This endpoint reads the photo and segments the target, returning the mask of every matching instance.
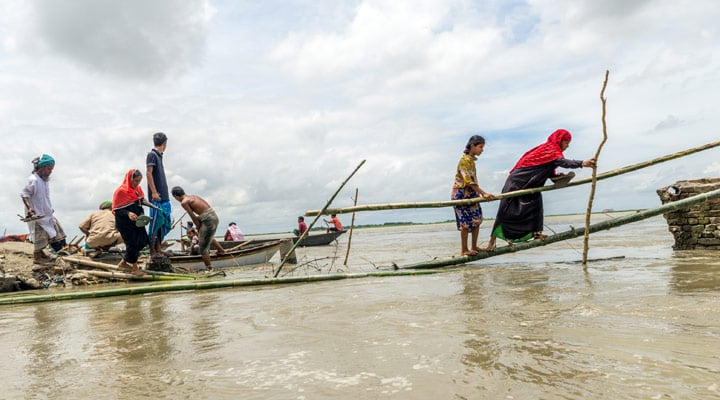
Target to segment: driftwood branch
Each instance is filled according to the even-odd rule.
[[[355,222],[355,214],[354,212],[352,213],[351,224],[349,229],[348,238],[347,249],[343,265],[346,266],[348,261],[351,246],[352,236],[354,226]],[[354,206],[358,205],[357,204],[358,198],[358,188],[356,188],[354,200]]]
[[[585,229],[582,261],[583,269],[587,270],[587,260],[589,248],[589,228],[593,202],[596,188],[597,176],[597,168],[593,168],[591,177],[592,181],[585,220]],[[606,111],[606,99],[604,95],[608,80],[609,72],[610,71],[606,70],[604,82],[600,94],[600,98],[602,106],[602,116],[603,138],[599,145],[594,157],[597,160],[604,145],[607,140]]]
[[[331,214],[341,214],[364,211],[374,211],[398,209],[429,208],[438,208],[468,205],[484,202],[491,201],[484,198],[475,198],[471,199],[430,202],[410,202],[364,205],[342,208],[327,208],[320,210],[310,210],[305,212],[306,216],[324,215]],[[605,172],[596,176],[597,181],[627,173],[698,152],[720,146],[720,140],[700,146],[639,163],[616,169]],[[526,189],[494,195],[495,200],[558,189],[555,185],[549,185],[538,188]],[[562,188],[590,183],[592,178],[585,178],[571,182]]]

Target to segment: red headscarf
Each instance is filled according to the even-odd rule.
[[[572,138],[569,131],[562,129],[558,129],[549,136],[546,142],[533,148],[525,153],[511,170],[512,171],[519,168],[530,167],[544,164],[564,157],[560,145],[562,141],[570,142]]]
[[[132,186],[133,178],[132,179],[133,173],[137,170],[131,169],[126,174],[123,183],[115,190],[112,201],[112,209],[115,210],[126,206],[144,198],[144,194],[140,185],[134,187]]]

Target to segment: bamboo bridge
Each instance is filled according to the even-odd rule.
[[[485,202],[574,186],[582,185],[592,182],[592,178],[584,178],[560,187],[553,185],[515,191],[496,195],[493,200],[481,198],[435,202],[413,202],[364,205],[342,208],[325,208],[321,210],[311,210],[306,212],[305,216],[313,216],[371,211],[416,208],[432,208],[447,207]],[[438,268],[462,264],[499,255],[520,251],[566,240],[585,235],[585,228],[569,230],[549,236],[544,240],[535,240],[528,242],[516,243],[506,246],[498,247],[493,251],[485,251],[473,256],[457,256],[397,267],[401,269],[413,269]],[[720,190],[715,190],[661,206],[588,226],[588,232],[592,233],[635,222],[659,215],[689,207],[693,205],[720,197]],[[710,143],[667,155],[647,161],[605,172],[596,176],[596,181],[620,175],[720,146],[720,141]]]
[[[34,293],[7,297],[0,296],[0,306],[5,305],[52,301],[164,292],[212,289],[266,285],[291,284],[320,281],[380,277],[433,274],[451,270],[442,267],[453,266],[491,257],[538,247],[578,237],[585,234],[585,229],[573,229],[549,236],[544,240],[536,240],[499,247],[490,252],[482,252],[476,255],[451,257],[397,267],[398,270],[364,273],[316,275],[300,277],[277,277],[285,260],[279,266],[274,277],[270,278],[213,281],[175,274],[164,275],[158,274],[146,277],[147,280],[183,279],[182,283],[137,286],[100,290],[59,292],[45,294]],[[661,205],[662,206],[594,224],[587,228],[590,233],[598,232],[670,212],[690,207],[696,204],[720,198],[720,189],[718,189]],[[320,215],[396,209],[446,207],[490,201],[483,198],[453,201],[402,203],[367,205],[331,209],[329,205],[343,186],[364,162],[363,161],[330,199],[324,209],[307,211],[306,216],[316,215],[316,221]],[[720,141],[704,145],[596,175],[597,180],[605,179],[720,146]],[[496,199],[518,196],[539,192],[560,189],[554,185],[517,191],[497,195]],[[587,178],[575,181],[563,187],[575,186],[590,183],[591,179]],[[119,274],[114,271],[108,274]]]

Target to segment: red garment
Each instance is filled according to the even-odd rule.
[[[28,234],[8,234],[10,235],[0,236],[0,242],[23,242],[27,241],[27,238]]]
[[[305,222],[303,221],[302,221],[298,223],[298,227],[299,235],[297,236],[300,236],[307,231],[307,226]]]
[[[140,185],[132,188],[132,176],[136,169],[131,169],[126,174],[123,183],[114,191],[112,202],[112,210],[115,210],[136,202],[144,198],[144,194]]]
[[[337,231],[343,231],[343,227],[338,217],[333,217],[332,216],[331,221],[334,225]]]
[[[533,148],[525,153],[510,171],[511,172],[516,169],[535,166],[545,164],[564,157],[560,145],[562,141],[570,142],[572,138],[569,131],[562,129],[558,129],[549,136],[547,142],[544,143]]]

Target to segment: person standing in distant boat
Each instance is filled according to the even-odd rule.
[[[35,263],[42,267],[52,266],[53,260],[44,254],[43,249],[49,245],[53,250],[58,251],[66,245],[66,235],[54,215],[54,210],[50,200],[49,181],[55,165],[54,157],[45,154],[31,161],[34,169],[20,195],[26,210],[26,217],[34,245],[33,259]]]
[[[469,139],[458,163],[451,195],[451,200],[464,200],[482,197],[490,201],[495,197],[481,189],[478,184],[475,160],[484,152],[485,139],[478,135],[473,135]],[[461,246],[461,255],[466,256],[476,255],[481,250],[477,244],[480,226],[483,220],[482,208],[479,203],[454,206],[454,210],[457,228],[460,232]],[[468,236],[470,236],[472,245],[468,246]]]
[[[186,194],[182,187],[177,186],[172,188],[171,192],[173,196],[182,206],[187,212],[194,223],[198,228],[198,242],[199,250],[205,265],[206,269],[211,270],[210,246],[211,244],[216,247],[218,254],[225,254],[225,250],[220,245],[214,237],[219,224],[219,218],[208,202],[199,196]]]
[[[162,242],[172,227],[171,214],[172,211],[163,161],[164,153],[167,147],[167,136],[161,132],[153,134],[153,140],[154,148],[147,154],[146,161],[146,168],[148,195],[148,200],[159,209],[150,208],[149,215],[152,219],[149,225],[148,232],[150,239],[150,249],[152,257],[157,257],[162,255]]]
[[[332,226],[329,226],[326,231],[327,233],[334,232],[342,232],[343,228],[342,224],[336,214],[331,214],[331,219],[329,220],[322,219],[327,224],[332,224]]]
[[[502,193],[544,186],[547,179],[555,180],[564,176],[556,172],[557,167],[575,169],[585,167],[596,168],[596,160],[592,158],[587,160],[569,160],[564,158],[563,152],[569,147],[572,137],[569,131],[562,129],[558,129],[549,136],[546,142],[535,147],[525,153],[511,170],[503,188]],[[544,240],[546,236],[542,234],[543,229],[544,217],[542,194],[538,192],[521,196],[503,198],[500,202],[487,250],[492,251],[495,247],[496,237],[505,240],[509,243],[534,239]],[[575,175],[568,174],[565,178],[570,178]]]
[[[245,239],[244,235],[242,231],[235,222],[231,222],[228,226],[224,238],[225,241],[244,241]]]
[[[304,217],[302,216],[298,216],[298,228],[293,231],[296,236],[302,236],[307,230],[307,226],[305,222],[304,221]]]

